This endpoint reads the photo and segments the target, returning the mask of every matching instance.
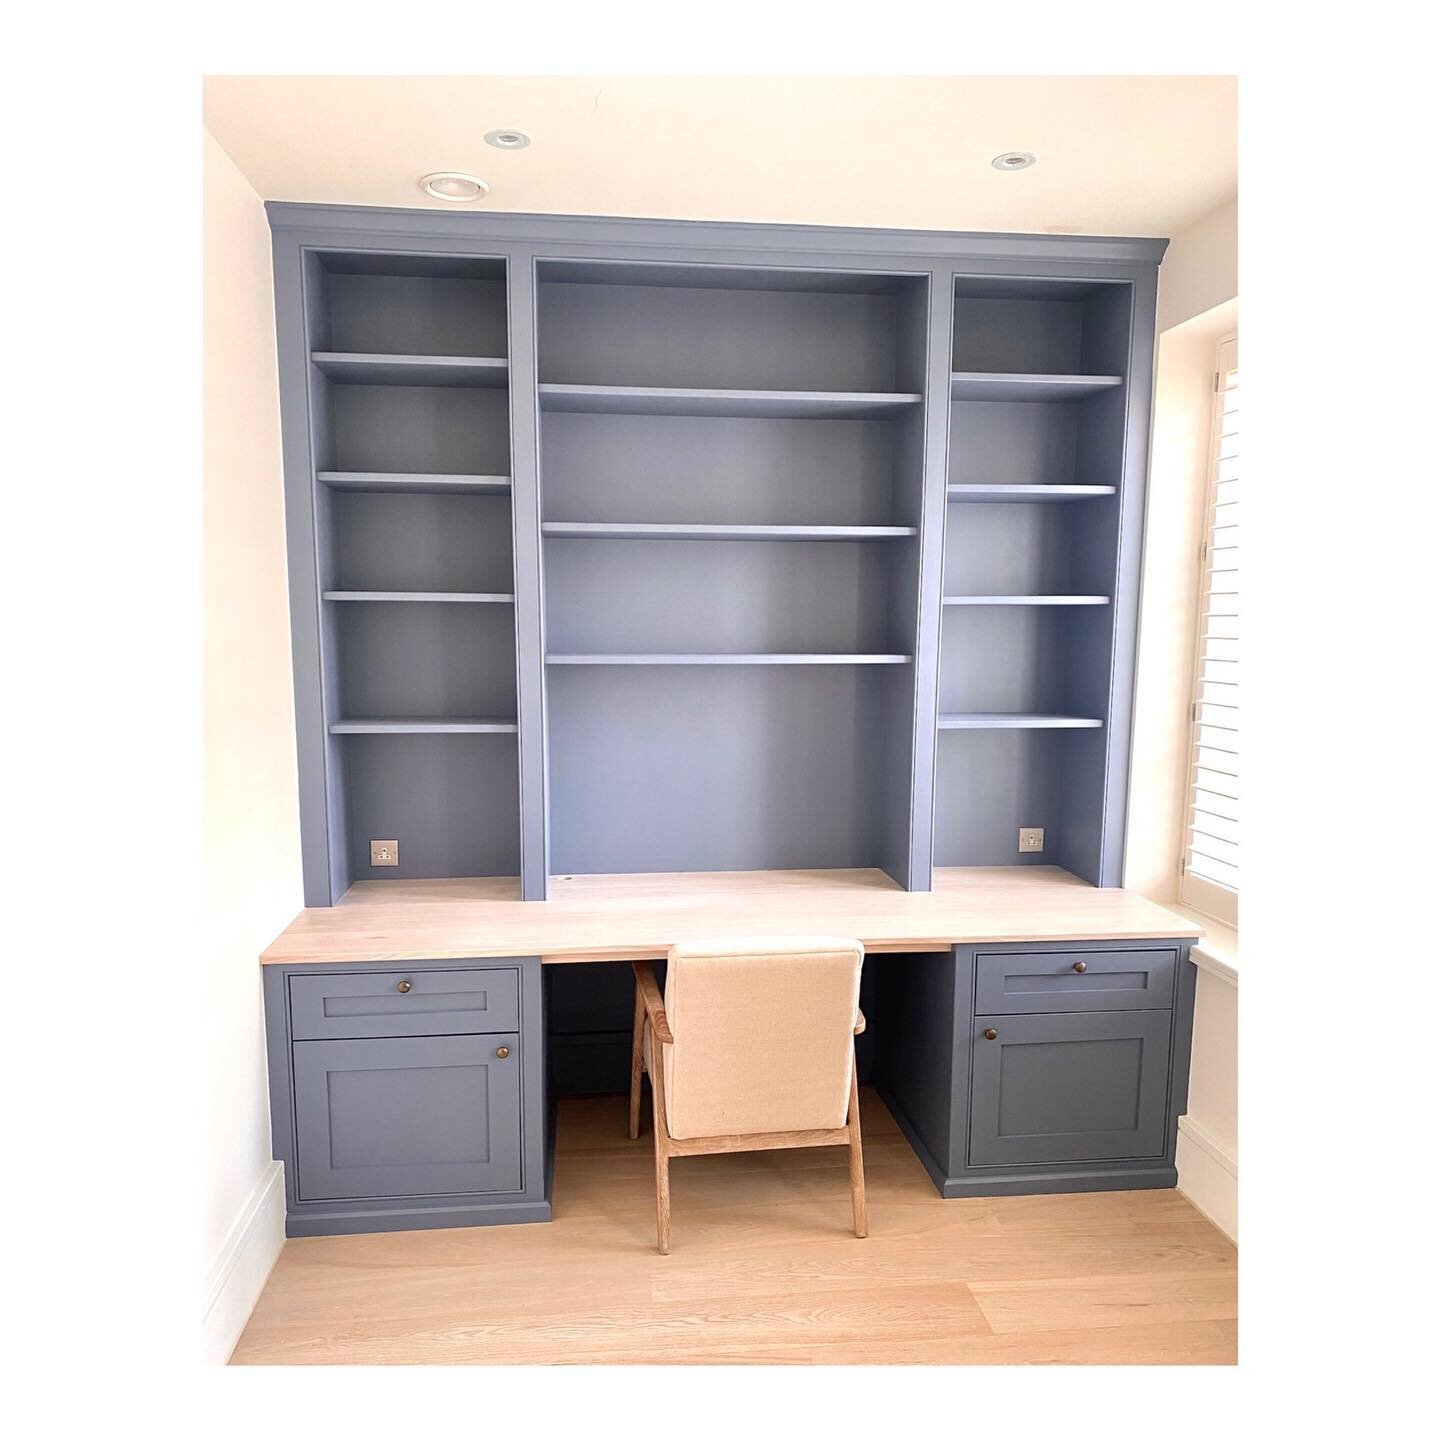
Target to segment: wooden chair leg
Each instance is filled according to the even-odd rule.
[[[657,1248],[662,1255],[671,1254],[671,1209],[668,1164],[668,1156],[657,1147],[656,1158],[657,1202]]]
[[[657,1248],[662,1255],[669,1255],[671,1248],[671,1210],[669,1176],[668,1134],[663,1113],[663,1078],[652,1072],[651,1085],[654,1126],[657,1216]]]
[[[850,1108],[848,1124],[849,1136],[849,1165],[854,1227],[857,1238],[865,1238],[868,1233],[868,1218],[862,1150],[858,1082],[855,1067],[852,1063],[852,1074]]]
[[[645,1020],[644,1005],[637,982],[636,988],[632,1035],[632,1049],[630,1075],[629,1139],[636,1140],[639,1136],[643,1059],[643,1036]]]

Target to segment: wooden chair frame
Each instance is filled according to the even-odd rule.
[[[661,1254],[671,1253],[671,1218],[669,1163],[672,1157],[839,1145],[848,1145],[850,1183],[855,1235],[862,1239],[869,1234],[861,1136],[857,1072],[853,1060],[847,1124],[838,1128],[678,1139],[669,1134],[665,1110],[663,1053],[657,1047],[674,1043],[665,1012],[662,995],[651,960],[632,962],[636,983],[632,1042],[629,1135],[632,1140],[639,1138],[642,1075],[649,1069],[651,1079],[657,1202],[657,1245]],[[644,1063],[644,1035],[647,1024],[651,1032],[653,1067]],[[865,1030],[865,1017],[857,1010],[856,1037]]]

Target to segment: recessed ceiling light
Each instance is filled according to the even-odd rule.
[[[484,137],[485,143],[503,150],[518,150],[528,147],[531,143],[531,137],[524,131],[508,128],[489,130]]]
[[[421,177],[419,183],[423,191],[434,198],[455,203],[461,203],[482,198],[490,192],[490,186],[484,179],[462,172],[434,172]]]
[[[992,159],[991,164],[993,168],[1002,171],[1013,171],[1027,169],[1036,164],[1037,158],[1032,152],[1010,151],[998,155]]]

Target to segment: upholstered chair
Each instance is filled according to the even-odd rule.
[[[670,1253],[669,1161],[680,1156],[847,1144],[855,1234],[864,1238],[867,1222],[854,1043],[866,1024],[857,1004],[864,946],[850,939],[805,936],[709,941],[677,945],[669,951],[663,996],[651,961],[634,963],[636,983],[631,1075],[630,1138],[639,1137],[642,1074],[651,1076],[656,1177],[658,1249]]]

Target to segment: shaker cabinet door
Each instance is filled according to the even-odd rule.
[[[522,1189],[520,1047],[518,1034],[299,1041],[293,1045],[298,1199],[304,1200],[377,1198],[518,1191]]]
[[[1163,1155],[1165,1149],[1171,1022],[1169,1009],[1093,1013],[981,1016],[973,1021],[970,1162],[971,1166],[1042,1164],[1130,1159]]]

